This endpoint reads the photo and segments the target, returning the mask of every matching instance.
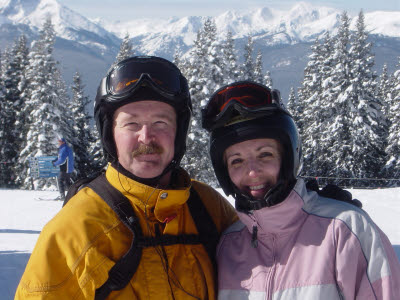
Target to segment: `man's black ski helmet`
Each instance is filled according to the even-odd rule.
[[[225,150],[232,145],[248,140],[262,138],[270,138],[278,140],[283,147],[282,162],[280,173],[280,180],[291,182],[297,177],[301,167],[301,142],[296,125],[292,117],[283,104],[278,90],[272,90],[265,86],[251,81],[240,81],[225,86],[216,91],[211,97],[207,105],[202,111],[202,126],[211,133],[209,148],[212,163],[217,179],[225,194],[234,196],[238,202],[238,197],[247,197],[239,194],[239,192],[230,179],[223,155]]]
[[[113,162],[117,161],[117,153],[113,135],[113,116],[115,111],[122,106],[129,103],[146,100],[160,101],[169,104],[175,109],[177,117],[177,129],[175,141],[175,152],[174,157],[171,163],[167,168],[178,166],[186,150],[186,140],[189,128],[192,110],[192,106],[187,81],[178,68],[171,62],[163,58],[152,56],[134,56],[118,63],[109,70],[106,77],[102,79],[98,88],[94,108],[94,116],[101,140],[104,153],[108,162]]]

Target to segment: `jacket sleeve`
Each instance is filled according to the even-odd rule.
[[[351,224],[344,225],[341,221],[337,220],[337,226],[335,226],[336,246],[336,262],[337,282],[339,287],[342,292],[344,299],[374,299],[381,300],[400,299],[400,263],[392,246],[386,235],[365,215],[359,215],[357,219]]]
[[[103,200],[89,188],[82,188],[70,201],[66,206],[61,209],[55,217],[46,224],[40,234],[17,288],[15,296],[16,300],[29,299],[42,300],[46,299],[59,300],[73,300],[94,299],[95,289],[99,287],[108,279],[108,272],[115,263],[115,260],[127,251],[129,235],[125,239],[126,234],[125,229],[110,211]],[[111,238],[113,247],[108,247]],[[105,245],[99,248],[95,245]],[[91,218],[94,213],[97,217]]]
[[[60,237],[53,233],[47,224],[39,236],[38,240],[30,257],[15,294],[15,300],[30,299],[40,300],[49,299],[58,299],[62,300],[73,299],[83,299],[78,279],[73,273],[67,263],[71,258],[66,255],[65,248],[60,247]]]
[[[64,147],[60,149],[59,153],[58,158],[53,164],[54,166],[58,166],[64,164],[68,156],[68,154],[67,147]]]

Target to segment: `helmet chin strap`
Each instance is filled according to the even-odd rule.
[[[282,202],[286,198],[290,191],[292,185],[287,185],[284,181],[280,179],[266,194],[263,199],[255,199],[253,196],[242,193],[232,182],[234,192],[235,204],[236,209],[241,212],[247,213],[254,210],[258,210],[266,207],[270,207],[278,204]]]

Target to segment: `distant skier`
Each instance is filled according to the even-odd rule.
[[[67,144],[64,138],[60,137],[58,140],[59,147],[58,152],[58,159],[54,160],[53,163],[54,166],[59,166],[60,170],[59,174],[57,178],[58,182],[58,186],[60,194],[60,196],[55,199],[65,201],[65,193],[68,189],[70,185],[71,181],[71,174],[74,169],[74,161],[73,152],[71,148]]]

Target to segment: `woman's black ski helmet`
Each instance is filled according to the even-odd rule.
[[[292,117],[283,104],[278,90],[272,90],[265,86],[251,81],[240,81],[225,86],[216,91],[211,97],[207,105],[202,111],[202,126],[211,133],[209,148],[211,159],[216,176],[225,194],[234,196],[237,200],[245,195],[238,195],[239,191],[230,180],[223,156],[225,150],[232,145],[251,139],[270,138],[278,140],[283,147],[282,162],[280,174],[280,179],[286,181],[293,181],[297,176],[301,167],[301,143],[297,128]],[[268,205],[262,203],[260,207]]]

